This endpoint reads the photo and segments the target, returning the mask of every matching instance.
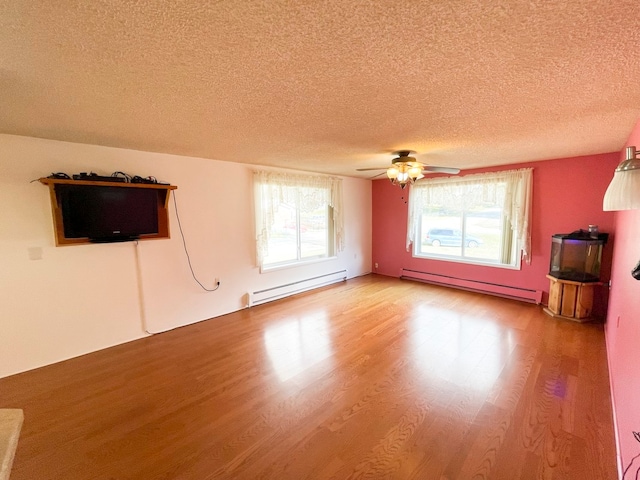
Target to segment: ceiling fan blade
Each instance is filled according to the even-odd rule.
[[[382,172],[369,178],[370,179],[372,180],[379,177],[383,175],[385,175],[386,172]]]
[[[385,170],[389,168],[390,167],[375,167],[373,168],[359,168],[355,170],[360,171],[370,171],[381,170]]]
[[[442,173],[454,174],[458,174],[461,170],[457,168],[446,167],[430,166],[426,166],[423,168],[423,172]]]

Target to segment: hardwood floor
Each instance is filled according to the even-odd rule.
[[[617,479],[606,355],[602,325],[566,322],[545,315],[540,306],[402,280],[370,275],[309,293],[246,310],[0,380],[0,407],[24,408],[25,420],[10,479],[360,479]]]

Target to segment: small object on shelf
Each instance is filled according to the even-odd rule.
[[[122,183],[126,182],[126,178],[122,177],[114,176],[101,176],[94,173],[88,173],[82,172],[79,174],[73,174],[73,180],[98,182],[105,182]]]
[[[155,177],[143,177],[136,175],[131,178],[131,183],[140,183],[151,184],[155,184],[159,183]]]

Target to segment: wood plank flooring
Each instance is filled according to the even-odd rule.
[[[407,281],[372,275],[221,317],[0,380],[0,408],[24,408],[25,418],[11,480],[138,479],[546,479],[617,479],[607,365],[602,325],[572,323],[546,316],[540,306]]]

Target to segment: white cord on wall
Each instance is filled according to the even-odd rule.
[[[146,312],[145,306],[141,267],[139,253],[139,241],[135,240],[135,256],[136,272],[138,292],[139,310],[142,328],[145,333],[152,335],[154,334],[154,332],[150,332],[147,325]]]

